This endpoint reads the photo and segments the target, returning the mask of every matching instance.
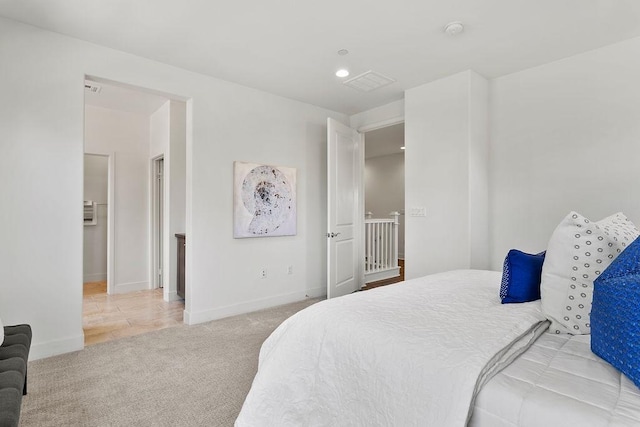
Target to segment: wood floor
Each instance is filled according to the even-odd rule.
[[[83,292],[83,326],[85,341],[85,346],[129,336],[137,335],[148,332],[182,324],[183,320],[184,301],[164,302],[161,289],[140,291],[123,294],[107,295],[106,290],[106,282],[84,283]]]
[[[378,287],[396,283],[404,281],[404,260],[399,258],[398,263],[400,267],[400,276],[394,278],[377,281],[366,284],[361,290],[366,290]]]

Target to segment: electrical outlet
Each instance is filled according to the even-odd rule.
[[[293,266],[291,265],[290,264],[287,268],[287,273],[288,275],[292,275],[293,273]]]
[[[260,278],[264,278],[263,279],[267,277],[267,272],[266,268],[262,268],[264,269],[261,269],[260,274]]]

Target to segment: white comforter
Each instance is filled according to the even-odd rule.
[[[500,305],[498,294],[501,273],[463,270],[429,276],[386,287],[353,294],[316,304],[289,318],[264,343],[260,353],[258,371],[235,426],[462,426],[466,424],[475,394],[485,372],[500,364],[501,356],[512,359],[537,337],[534,331],[547,327],[538,303]]]
[[[636,427],[640,426],[640,389],[618,370],[592,352],[590,348],[590,335],[572,335],[544,333],[529,350],[493,378],[478,394],[473,415],[469,425],[475,427]]]

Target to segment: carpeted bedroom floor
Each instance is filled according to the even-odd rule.
[[[310,299],[301,302],[193,326],[182,325],[138,336],[90,346],[81,351],[31,362],[28,373],[28,395],[23,398],[21,426],[232,426],[239,412],[257,369],[258,352],[263,341],[287,317],[320,300]]]

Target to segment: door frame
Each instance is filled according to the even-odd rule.
[[[405,115],[399,115],[387,119],[371,122],[360,126],[356,129],[362,136],[362,146],[360,151],[361,173],[358,179],[359,205],[361,209],[360,214],[361,218],[365,218],[365,198],[364,179],[365,165],[366,143],[366,133],[372,131],[399,124],[405,124]],[[362,264],[362,285],[366,286],[364,275],[365,251],[365,225],[363,219],[362,226],[361,237],[359,244],[360,257]],[[405,237],[407,234],[407,221],[405,221]],[[406,167],[405,169],[405,192],[406,190]],[[405,144],[406,142],[406,133],[405,135]],[[404,209],[406,213],[406,205]],[[406,159],[406,150],[405,157]],[[405,201],[406,204],[406,196]]]
[[[85,151],[82,156],[89,155],[107,157],[108,161],[108,165],[107,170],[108,174],[107,179],[107,294],[111,295],[115,293],[115,262],[116,258],[115,253],[115,180],[115,152]],[[83,162],[83,172],[84,170],[84,160]],[[84,253],[83,255],[83,263],[84,261]],[[84,178],[83,185],[84,187]]]
[[[165,236],[166,228],[164,224],[167,219],[166,213],[166,175],[164,171],[165,167],[165,158],[164,153],[150,159],[150,213],[151,217],[149,222],[150,228],[150,289],[157,289],[165,286],[166,272],[167,270],[164,262],[165,256],[165,251],[169,249],[165,245]],[[158,173],[160,161],[162,161],[162,193],[159,198],[159,184],[156,178]],[[157,273],[159,269],[161,271],[162,283],[161,287],[160,278]],[[161,217],[161,222],[157,219]],[[158,238],[159,234],[162,237]],[[162,206],[159,206],[161,202]]]
[[[400,116],[397,116],[387,119],[379,121],[368,123],[357,128],[357,132],[363,133],[391,126],[402,123],[405,123],[405,119],[404,115]]]

